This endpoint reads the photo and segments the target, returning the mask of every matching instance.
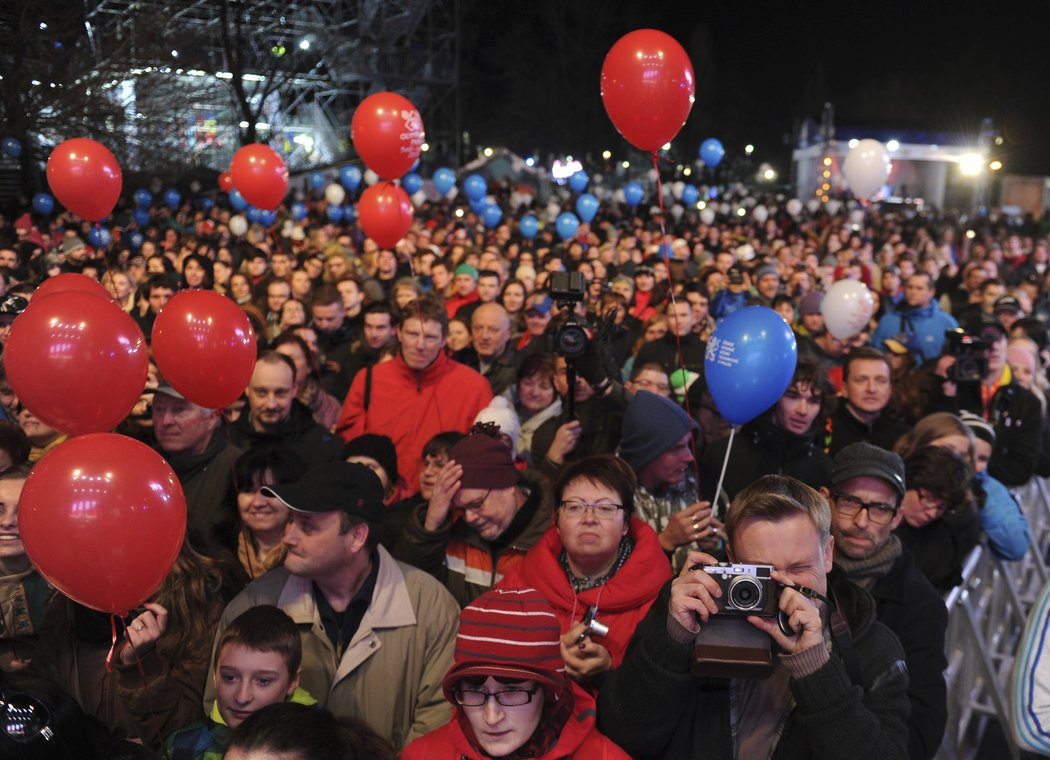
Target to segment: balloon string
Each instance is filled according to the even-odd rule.
[[[688,371],[685,367],[681,344],[681,331],[679,327],[677,308],[677,303],[671,278],[671,266],[669,252],[669,247],[666,242],[666,235],[664,205],[661,176],[659,170],[659,159],[657,154],[654,150],[651,155],[654,170],[656,174],[658,202],[660,210],[660,253],[663,257],[668,273],[669,293],[671,308],[671,317],[675,323],[676,362],[681,375],[683,394],[684,407],[689,419],[693,417],[690,406],[689,392]],[[698,489],[700,480],[699,464],[695,442],[693,442],[693,466]]]
[[[140,676],[142,680],[147,709],[150,715],[157,714],[153,707],[149,687],[149,681],[141,658],[136,650],[132,649]],[[125,617],[120,617],[120,621],[124,631],[124,636],[126,643],[128,640],[128,626]],[[110,665],[110,661],[116,648],[112,646],[106,660],[107,672],[112,672]],[[119,616],[111,615],[111,622],[114,626],[113,631],[113,644],[115,645],[116,641],[115,619]],[[139,738],[143,740],[148,744],[158,737],[148,737],[140,736]],[[158,739],[163,740],[163,735]]]
[[[111,645],[105,659],[105,667],[107,673],[112,673],[111,663],[115,651],[117,640],[117,629],[116,625],[117,615],[111,613]]]
[[[715,493],[712,497],[712,504],[717,507],[719,496],[721,493],[727,468],[733,445],[735,434],[740,425],[732,425],[726,451]]]

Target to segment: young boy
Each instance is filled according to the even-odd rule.
[[[314,706],[317,702],[305,690],[298,687],[301,671],[301,640],[297,627],[285,612],[272,605],[260,605],[246,611],[235,619],[225,631],[217,646],[214,678],[217,695],[208,719],[173,733],[167,741],[165,757],[175,760],[221,760],[233,732],[249,715],[265,706],[285,701]]]

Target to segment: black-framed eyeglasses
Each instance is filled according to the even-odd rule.
[[[26,743],[39,736],[49,742],[53,737],[54,716],[49,707],[32,695],[22,692],[0,693],[0,731],[15,742]]]
[[[485,503],[491,493],[492,489],[488,489],[483,496],[470,502],[462,504],[458,504],[454,503],[451,505],[453,509],[464,510],[468,511],[480,509]]]
[[[540,687],[538,685],[529,690],[519,689],[512,689],[495,692],[461,689],[454,694],[458,704],[465,707],[481,707],[488,703],[489,698],[494,698],[499,705],[507,707],[523,706],[531,702]]]
[[[849,494],[833,493],[833,497],[836,503],[836,509],[846,517],[855,517],[862,509],[867,511],[869,520],[875,524],[884,525],[891,523],[899,508],[883,502],[868,502]]]

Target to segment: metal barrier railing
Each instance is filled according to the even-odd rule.
[[[1015,492],[1029,521],[1032,544],[1025,557],[1017,562],[1005,562],[983,547],[976,548],[965,564],[962,583],[946,597],[948,620],[946,640],[948,667],[945,673],[948,697],[948,722],[943,742],[936,757],[942,760],[970,760],[978,757],[978,747],[991,720],[998,720],[1013,760],[1022,756],[1012,741],[1009,726],[1009,682],[1014,655],[1027,617],[1035,598],[1050,576],[1046,561],[1050,547],[1050,489],[1044,480],[1035,479]]]

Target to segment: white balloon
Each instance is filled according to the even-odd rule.
[[[654,205],[650,207],[649,212],[650,216],[654,216],[660,214],[661,210],[658,205]]]
[[[671,184],[672,193],[675,199],[681,199],[684,190],[685,184],[683,181],[676,181]]]
[[[728,215],[731,209],[730,205],[724,202],[719,205],[718,209],[718,213],[724,215]]]
[[[742,199],[741,203],[744,207],[750,209],[757,205],[757,200],[752,196],[747,196]]]
[[[805,203],[806,208],[811,214],[815,214],[819,210],[820,206],[820,200],[816,198],[811,198]]]
[[[325,198],[328,204],[335,206],[341,206],[346,198],[346,192],[342,185],[335,183],[330,183],[325,190]]]
[[[843,164],[843,173],[854,195],[859,199],[868,199],[881,188],[890,174],[891,165],[888,153],[881,143],[873,139],[864,139],[851,149]]]
[[[802,202],[798,198],[793,198],[787,201],[786,208],[787,212],[793,217],[797,217],[802,210],[803,206]]]
[[[371,169],[367,169],[364,173],[363,178],[367,186],[368,185],[372,185],[376,183],[380,179],[378,175],[373,171]]]
[[[715,220],[716,216],[715,212],[712,208],[708,207],[703,209],[700,213],[700,218],[702,222],[706,225],[711,225]]]
[[[546,214],[549,222],[554,223],[561,212],[561,206],[557,203],[551,200],[546,209]]]
[[[237,237],[245,235],[248,229],[248,224],[247,219],[243,216],[238,214],[231,217],[228,224],[231,233]]]
[[[454,185],[444,196],[450,201],[454,200],[458,196],[459,192],[458,186]]]
[[[865,213],[863,209],[854,209],[850,211],[849,216],[851,223],[860,224],[864,222]]]
[[[648,180],[653,183],[656,183],[658,179],[658,172],[654,169],[649,169],[646,174]]]
[[[673,218],[676,222],[680,220],[684,213],[684,208],[679,204],[675,204],[670,208],[670,213]]]
[[[590,183],[592,186],[596,185],[600,185],[604,179],[602,174],[593,174],[590,178]]]
[[[626,202],[625,194],[622,188],[617,188],[613,193],[613,199],[615,203],[621,204],[625,204]]]
[[[851,338],[859,333],[867,326],[874,309],[874,301],[867,287],[861,282],[854,280],[840,280],[831,286],[821,304],[821,310],[827,330],[837,339],[844,340]]]
[[[426,193],[421,189],[415,193],[411,196],[411,200],[417,208],[423,205],[427,198]]]
[[[761,204],[754,207],[752,211],[752,217],[757,223],[761,224],[765,223],[769,216],[768,208]]]
[[[840,210],[842,205],[840,200],[832,198],[825,204],[828,212],[831,216],[837,215]]]
[[[194,180],[190,182],[189,188],[192,193],[196,193],[200,192],[201,186],[199,181]]]

